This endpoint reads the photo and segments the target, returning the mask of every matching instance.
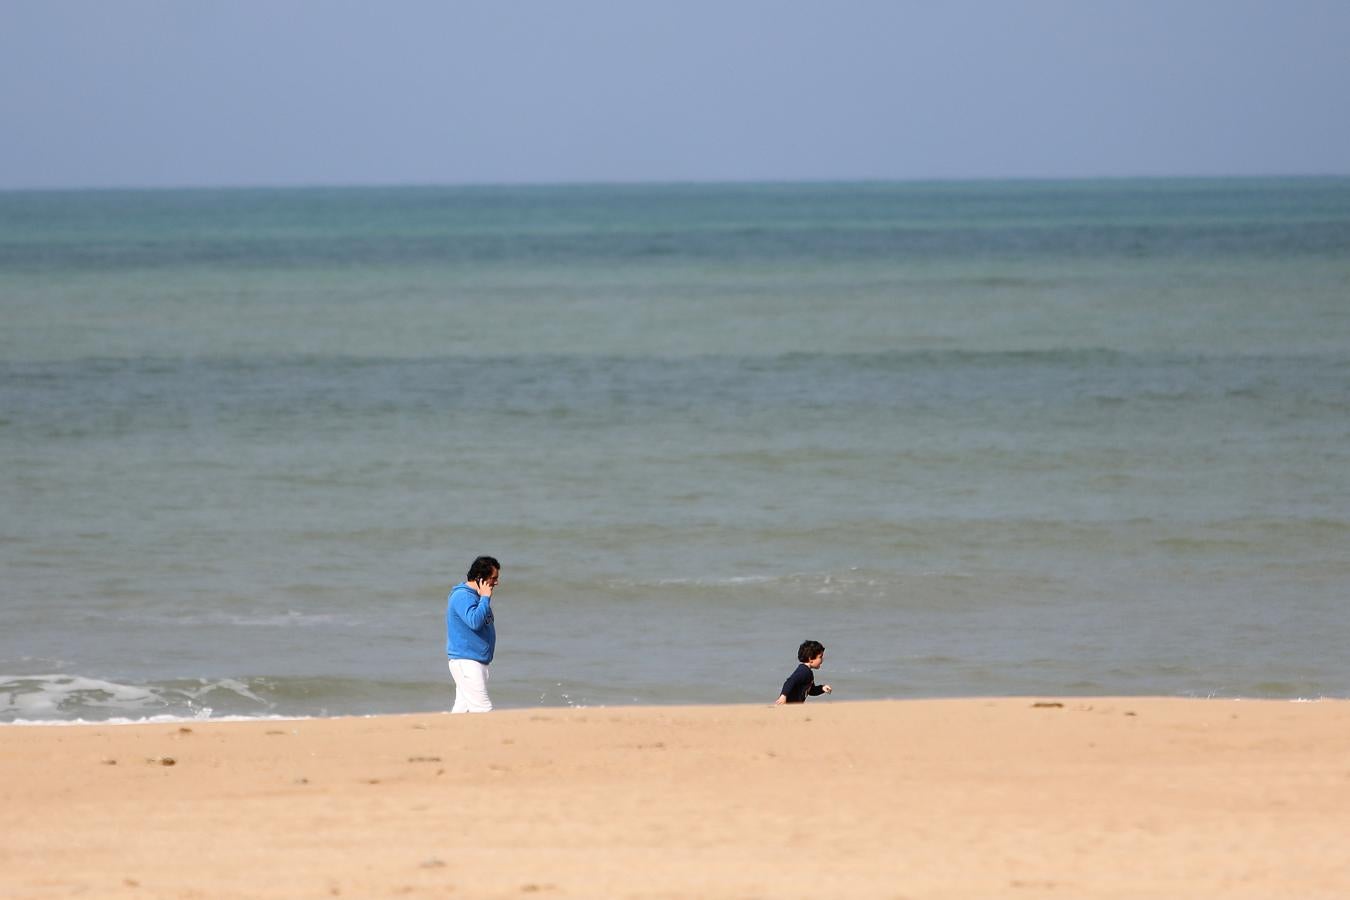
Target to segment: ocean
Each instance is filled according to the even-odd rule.
[[[372,714],[448,710],[453,697],[444,657],[444,597],[479,553],[502,560],[491,694],[499,707],[772,702],[805,638],[824,642],[828,703],[880,698],[1107,694],[1289,699],[1350,696],[1350,178],[0,192],[0,722]]]

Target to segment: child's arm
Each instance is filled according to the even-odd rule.
[[[822,694],[827,694],[832,692],[832,687],[829,685],[813,685],[808,692],[810,696],[818,696]]]
[[[773,706],[783,705],[787,702],[787,698],[785,694],[780,694],[774,702]]]

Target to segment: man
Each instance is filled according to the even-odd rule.
[[[449,669],[457,690],[452,713],[489,712],[493,707],[487,691],[489,667],[494,655],[496,638],[491,599],[499,578],[500,566],[495,558],[480,555],[470,566],[465,581],[452,589],[447,600],[447,650]]]

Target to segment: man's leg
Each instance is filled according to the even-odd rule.
[[[459,676],[457,672],[457,660],[449,658],[448,663],[450,673],[455,686],[455,695],[451,713],[460,713],[467,712],[467,696],[461,685]]]
[[[449,668],[456,687],[456,699],[451,713],[478,712],[491,712],[493,707],[487,691],[487,683],[489,675],[489,667],[473,660],[457,659],[449,659]]]

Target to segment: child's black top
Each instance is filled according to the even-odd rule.
[[[823,688],[814,684],[814,674],[812,669],[802,662],[784,683],[781,694],[785,696],[787,703],[803,703],[808,695],[815,696],[823,694]]]

